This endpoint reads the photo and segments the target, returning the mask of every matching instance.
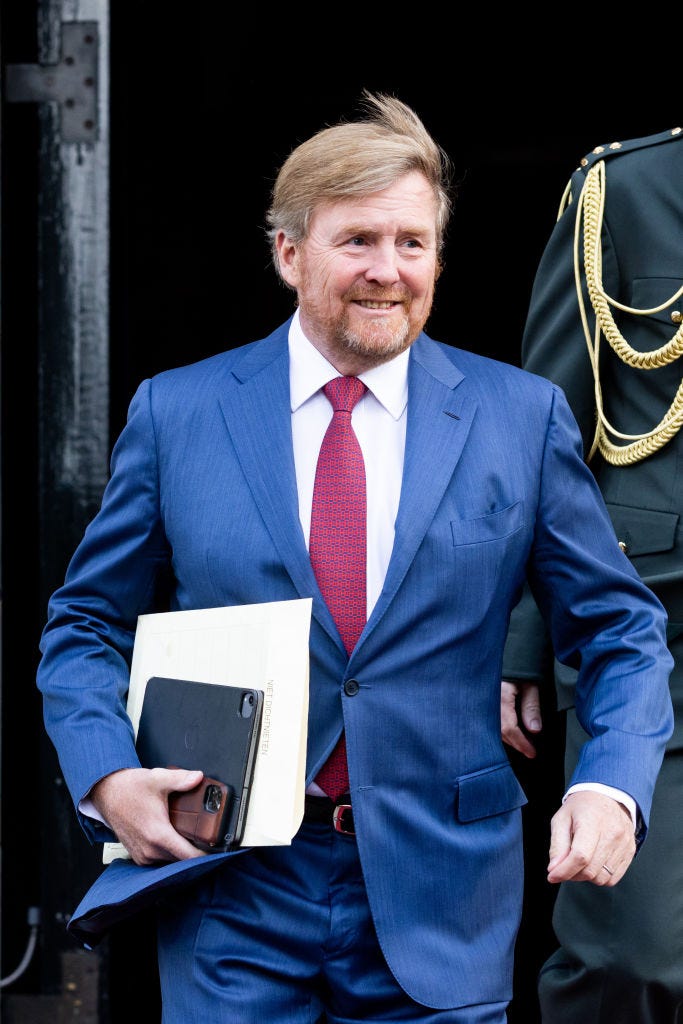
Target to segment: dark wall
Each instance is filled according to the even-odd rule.
[[[122,406],[142,376],[264,335],[292,311],[292,295],[275,279],[263,231],[264,215],[276,170],[295,144],[325,125],[353,115],[362,88],[394,93],[414,107],[453,160],[458,191],[442,276],[428,330],[440,340],[516,362],[531,281],[545,241],[553,225],[563,188],[582,156],[596,144],[661,131],[678,123],[674,100],[652,112],[641,104],[625,102],[625,94],[593,104],[568,106],[571,90],[561,71],[538,59],[532,72],[521,59],[513,77],[502,67],[496,84],[489,77],[496,64],[471,71],[458,64],[458,53],[417,68],[390,52],[352,59],[331,53],[327,64],[317,52],[286,56],[275,29],[264,26],[265,37],[236,35],[225,12],[190,23],[138,24],[136,34],[113,13],[112,129],[113,363],[115,374],[115,426],[121,422]],[[167,65],[159,55],[176,55]]]
[[[112,11],[112,125],[113,363],[116,372],[114,421],[119,426],[122,405],[142,375],[265,335],[292,311],[292,296],[274,277],[263,232],[264,215],[276,170],[295,144],[323,126],[354,114],[361,89],[391,92],[415,107],[454,162],[458,196],[429,332],[440,340],[515,362],[534,270],[554,221],[564,186],[583,155],[599,143],[665,130],[683,118],[673,92],[653,111],[635,87],[593,94],[590,105],[579,97],[572,63],[572,79],[555,53],[511,56],[473,63],[477,43],[430,40],[430,51],[404,60],[390,39],[380,46],[375,36],[369,54],[328,40],[301,51],[291,27],[283,40],[271,24],[237,33],[226,11],[179,23],[137,20],[136,33]]]

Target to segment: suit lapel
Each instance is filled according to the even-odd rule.
[[[313,614],[335,643],[343,650],[336,626],[316,584],[300,523],[292,441],[287,323],[270,336],[250,348],[232,371],[232,380],[219,402],[247,483],[294,585],[301,597],[313,596]],[[356,650],[360,649],[393,599],[422,541],[460,458],[476,409],[461,372],[432,341],[422,334],[412,346],[409,367],[408,417],[403,478],[393,551],[384,587]]]
[[[298,499],[292,441],[287,322],[273,334],[250,348],[232,371],[232,379],[220,401],[222,412],[246,480],[283,563],[301,597],[313,597],[313,614],[335,642],[343,649],[334,621],[320,593],[311,565],[298,514]]]
[[[388,608],[410,566],[440,503],[460,457],[476,411],[476,402],[471,396],[463,375],[437,346],[422,334],[413,345],[409,365],[408,416],[402,489],[396,525],[394,546],[384,586],[364,634],[365,639]]]

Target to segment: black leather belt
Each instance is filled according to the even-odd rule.
[[[348,793],[344,795],[336,802],[325,796],[316,796],[306,794],[305,799],[304,821],[328,825],[341,834],[355,836],[353,813]]]

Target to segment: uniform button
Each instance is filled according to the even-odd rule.
[[[344,690],[347,696],[353,696],[357,694],[360,689],[360,685],[356,679],[350,679],[344,682]]]
[[[618,544],[623,553],[627,554],[628,550],[628,545],[623,541],[619,541]]]
[[[600,154],[604,152],[604,146],[597,146],[593,149],[592,153],[597,155]]]
[[[622,144],[619,142],[614,142],[609,145],[610,150],[617,150],[621,148],[622,148]]]
[[[671,321],[676,324],[680,324],[683,320],[683,313],[679,310],[673,310],[670,315]]]
[[[677,127],[671,130],[672,137],[673,136],[675,136],[681,133],[683,130],[681,127]]]

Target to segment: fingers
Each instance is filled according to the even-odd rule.
[[[166,789],[167,794],[171,792],[178,791],[184,792],[192,789],[200,783],[203,777],[203,773],[198,770],[190,770],[172,767],[165,769],[154,769],[153,771],[160,773],[159,779],[162,789]]]
[[[91,796],[96,808],[108,823],[135,862],[144,866],[204,855],[174,829],[169,820],[168,796],[171,791],[185,791],[199,784],[203,776],[202,771],[188,771],[184,769],[123,769],[107,776],[92,789]]]
[[[519,699],[520,707],[520,713],[523,725],[530,732],[540,732],[542,728],[542,722],[540,702],[539,689],[535,684],[529,683],[519,683],[520,693]]]
[[[587,881],[602,887],[615,886],[626,872],[635,854],[636,846],[632,820],[626,808],[611,797],[591,791],[582,791],[571,794],[552,819],[548,881],[555,884],[564,881]]]
[[[528,758],[535,758],[536,749],[521,727],[533,732],[539,732],[542,728],[538,687],[531,683],[501,681],[501,733],[503,742],[512,747]]]

